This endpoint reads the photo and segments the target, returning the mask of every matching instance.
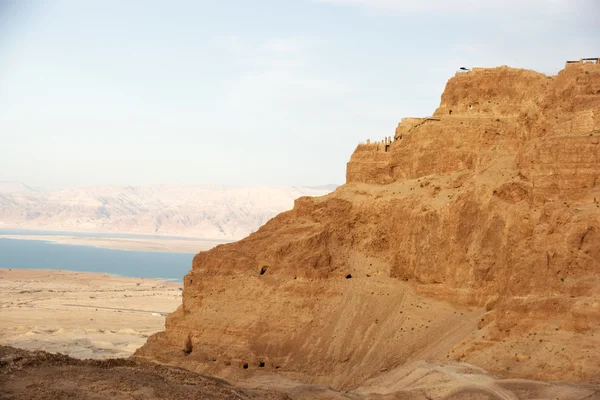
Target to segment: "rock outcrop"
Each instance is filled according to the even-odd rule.
[[[0,345],[0,398],[8,400],[20,400],[67,399],[90,400],[104,399],[119,400],[141,399],[154,400],[160,399],[189,400],[203,399],[210,400],[250,400],[254,399],[267,400],[288,400],[289,396],[274,391],[254,390],[233,387],[222,381],[192,373],[178,368],[122,359],[100,360],[79,360],[60,354],[52,354],[41,351],[32,352]]]
[[[448,81],[440,106],[430,118],[402,120],[391,142],[360,144],[347,165],[347,183],[325,197],[297,199],[293,210],[279,215],[245,239],[197,254],[185,282],[182,306],[167,319],[166,331],[151,337],[137,355],[220,376],[241,377],[267,370],[309,382],[326,383],[338,388],[355,388],[372,379],[420,359],[441,363],[463,360],[499,375],[548,380],[592,381],[600,379],[600,236],[600,67],[599,63],[571,63],[556,76],[503,67],[460,73]],[[188,336],[194,349],[187,355],[182,351]]]

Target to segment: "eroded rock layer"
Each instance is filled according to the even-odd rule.
[[[347,166],[347,183],[325,197],[297,199],[294,209],[272,219],[257,232],[240,241],[197,254],[185,282],[182,306],[168,318],[165,332],[154,336],[136,354],[213,374],[240,377],[268,370],[310,382],[327,383],[339,388],[354,388],[374,377],[417,360],[438,362],[465,361],[497,374],[546,380],[595,381],[600,377],[600,235],[600,64],[579,62],[570,64],[556,76],[503,67],[461,73],[450,79],[433,117],[403,119],[391,141],[358,145]]]

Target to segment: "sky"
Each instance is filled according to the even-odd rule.
[[[400,118],[431,115],[438,105],[446,82],[461,67],[510,65],[556,75],[566,60],[600,56],[600,0],[413,0],[220,0],[160,1],[0,0],[0,181],[14,181],[49,188],[97,185],[194,184],[250,185],[316,185],[345,183],[345,166],[358,142],[392,136]]]

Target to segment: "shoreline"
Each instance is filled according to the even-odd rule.
[[[128,238],[98,237],[47,235],[29,235],[7,234],[0,234],[0,239],[25,240],[29,240],[44,241],[52,243],[67,245],[89,246],[93,247],[119,250],[134,251],[167,252],[195,254],[201,251],[206,251],[222,243],[198,239],[199,240],[185,239],[150,239]]]
[[[79,228],[68,229],[63,227],[50,227],[44,226],[40,227],[4,224],[0,221],[0,232],[5,231],[17,231],[13,233],[0,233],[1,234],[8,234],[21,235],[18,231],[22,232],[33,232],[37,235],[44,236],[65,236],[90,235],[81,237],[119,238],[130,239],[155,240],[185,240],[211,242],[217,244],[234,242],[243,238],[210,238],[173,233],[167,234],[156,234],[133,231],[116,231]]]
[[[106,272],[84,271],[66,269],[50,268],[9,267],[11,268],[4,267],[0,267],[0,280],[2,280],[2,272],[25,271],[36,271],[41,273],[60,274],[64,273],[69,274],[76,274],[97,275],[103,278],[132,279],[131,280],[149,280],[165,283],[170,283],[178,285],[182,288],[184,275],[180,278],[152,277],[139,277],[122,275]],[[94,278],[92,275],[90,278]]]

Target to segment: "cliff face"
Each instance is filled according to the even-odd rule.
[[[198,254],[185,281],[182,306],[166,320],[166,332],[153,336],[136,354],[223,376],[242,376],[266,370],[309,381],[326,383],[342,388],[354,387],[420,358],[438,362],[465,361],[499,374],[547,380],[600,380],[600,376],[600,290],[600,64],[574,62],[554,77],[524,70],[503,67],[459,73],[448,82],[439,107],[431,118],[402,120],[391,143],[360,144],[348,163],[346,184],[325,197],[297,199],[293,210],[279,215],[245,239]],[[194,349],[187,357],[181,349],[189,336]]]

